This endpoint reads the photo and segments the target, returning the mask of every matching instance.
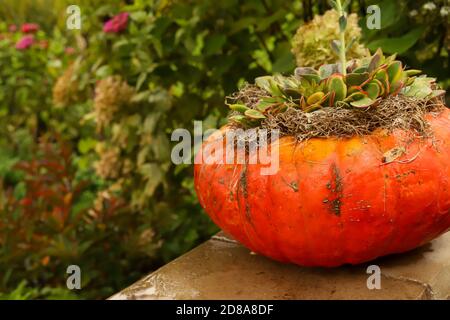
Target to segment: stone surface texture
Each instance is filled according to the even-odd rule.
[[[334,268],[309,268],[280,263],[252,253],[224,233],[220,233],[201,245],[150,274],[134,284],[113,296],[109,299],[255,299],[259,300],[270,299],[450,299],[450,231],[432,242],[411,252],[381,258],[363,265]],[[368,265],[379,265],[381,272],[381,289],[368,290],[367,283],[368,275],[367,270]]]

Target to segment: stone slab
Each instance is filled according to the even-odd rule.
[[[236,300],[245,299],[263,300],[268,299],[450,299],[450,232],[430,243],[411,252],[382,258],[363,265],[334,268],[310,268],[280,263],[252,253],[247,249],[223,233],[219,233],[210,240],[164,266],[127,288],[111,297],[110,299],[230,299]],[[366,272],[369,265],[379,265],[381,272],[381,289],[368,289],[367,280],[370,275]]]

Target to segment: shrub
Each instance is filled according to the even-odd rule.
[[[8,26],[4,23],[0,23],[0,63],[2,67],[0,71],[0,130],[2,134],[2,139],[11,139],[11,135],[19,128],[28,128],[35,136],[39,136],[39,132],[45,132],[50,111],[51,99],[49,92],[53,85],[54,80],[69,58],[64,53],[64,46],[66,42],[62,37],[58,36],[50,40],[49,36],[35,24],[26,24],[22,26],[23,31],[17,26]]]
[[[144,258],[153,256],[158,244],[154,239],[154,231],[149,227],[147,215],[138,213],[123,213],[124,202],[112,195],[103,195],[103,203],[94,203],[96,194],[101,188],[101,182],[87,179],[93,173],[89,170],[82,173],[74,164],[77,159],[66,142],[48,139],[41,140],[31,160],[18,162],[14,168],[21,176],[21,183],[7,193],[8,199],[0,213],[0,272],[3,276],[0,288],[0,292],[7,292],[23,279],[27,280],[29,286],[40,287],[65,288],[67,266],[72,265],[80,266],[82,273],[82,291],[74,291],[71,295],[80,294],[85,298],[93,298],[106,297],[135,280],[144,272],[154,267],[154,260]]]

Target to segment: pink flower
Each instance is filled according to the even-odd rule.
[[[118,33],[125,30],[127,26],[129,13],[125,12],[124,12],[115,16],[109,20],[104,24],[103,31],[106,33]]]
[[[65,54],[69,55],[73,55],[75,53],[75,49],[72,47],[69,47],[65,48]]]
[[[14,24],[12,24],[8,26],[9,33],[10,32],[16,32],[17,30],[17,26]]]
[[[34,33],[38,31],[39,29],[39,25],[34,23],[26,23],[22,25],[22,29],[21,27],[23,33]]]
[[[32,35],[28,35],[23,37],[16,43],[16,46],[15,46],[17,50],[25,50],[32,46],[34,42],[34,36]]]

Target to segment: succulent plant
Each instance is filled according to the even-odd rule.
[[[436,97],[445,94],[445,90],[435,90],[435,79],[424,76],[418,76],[422,71],[411,69],[406,71],[401,61],[396,60],[396,55],[385,57],[379,48],[373,56],[357,60],[351,60],[346,65],[345,76],[340,70],[340,64],[329,64],[321,66],[318,70],[310,67],[301,67],[296,69],[293,76],[286,77],[281,75],[260,77],[255,80],[255,84],[263,93],[255,106],[249,106],[239,101],[232,104],[228,104],[231,109],[236,111],[229,120],[248,126],[257,126],[269,113],[274,114],[284,112],[289,108],[297,108],[307,112],[312,112],[327,107],[363,108],[376,107],[380,100],[389,96],[400,94],[420,99]]]

